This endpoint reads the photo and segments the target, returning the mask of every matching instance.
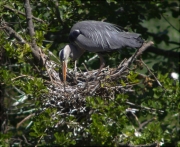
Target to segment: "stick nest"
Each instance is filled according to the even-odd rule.
[[[51,61],[46,61],[45,64],[47,70],[51,81],[46,81],[45,83],[47,86],[49,91],[48,95],[44,96],[47,98],[48,96],[48,101],[44,100],[43,104],[46,108],[49,107],[54,107],[59,109],[62,115],[62,113],[70,114],[83,113],[86,111],[85,102],[87,97],[102,97],[105,99],[114,99],[115,95],[115,94],[122,93],[130,93],[134,91],[133,89],[133,85],[132,84],[128,84],[122,85],[121,80],[126,82],[129,83],[128,80],[127,76],[131,70],[130,65],[134,62],[141,62],[136,59],[150,46],[154,43],[150,41],[151,42],[144,43],[142,47],[135,52],[129,59],[126,59],[121,62],[117,68],[112,68],[106,67],[102,69],[100,74],[96,78],[98,70],[95,70],[83,72],[79,72],[73,73],[75,72],[68,71],[67,76],[67,80],[66,84],[64,84],[61,77],[61,73],[57,73],[54,69],[57,65]]]

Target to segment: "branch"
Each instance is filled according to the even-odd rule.
[[[140,124],[140,125],[137,131],[139,132],[140,131],[147,125],[151,122],[157,119],[155,118],[157,117],[154,117],[150,119]]]
[[[61,15],[59,9],[59,5],[57,0],[53,0],[56,12],[57,19],[59,20],[62,25],[63,23],[63,19],[62,21]]]
[[[23,44],[27,42],[14,30],[10,27],[6,25],[2,24],[5,26],[1,27],[6,31],[8,32],[9,36],[11,36],[15,38],[19,41],[21,41],[19,42]]]
[[[45,64],[42,62],[44,62],[40,54],[41,52],[36,43],[35,37],[34,24],[33,26],[32,16],[31,9],[30,5],[29,0],[24,0],[24,3],[26,18],[28,26],[28,28],[27,28],[32,41],[31,49],[34,57],[35,59],[41,66]]]
[[[26,16],[26,14],[22,12],[10,7],[11,6],[5,5],[4,4],[4,8],[5,8],[13,12],[20,14],[24,16]],[[39,22],[44,23],[46,23],[41,19],[37,18],[33,16],[32,17],[33,19]]]
[[[173,44],[180,46],[180,42],[170,41],[167,42]]]
[[[179,58],[180,56],[180,52],[176,52],[169,50],[165,50],[152,46],[148,48],[147,52],[151,52],[157,54],[158,55],[165,56],[169,58],[171,57],[174,58]]]

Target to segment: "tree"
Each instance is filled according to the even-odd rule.
[[[179,123],[179,111],[180,107],[178,103],[180,99],[178,74],[179,68],[179,34],[180,30],[178,25],[179,11],[179,1],[121,1],[109,0],[100,2],[98,1],[82,1],[78,0],[72,1],[51,1],[47,0],[37,1],[10,1],[1,2],[0,13],[1,20],[0,45],[0,65],[1,123],[1,134],[0,145],[5,146],[13,145],[20,146],[67,146],[72,145],[76,146],[83,145],[128,146],[169,146],[180,146],[179,137],[180,128]],[[124,50],[119,54],[113,53],[105,57],[107,63],[111,68],[105,67],[96,81],[92,81],[96,72],[98,59],[91,59],[95,54],[87,53],[81,57],[78,63],[79,70],[75,76],[71,69],[74,64],[69,65],[68,80],[67,85],[64,85],[61,79],[61,67],[57,55],[61,47],[68,42],[68,34],[73,24],[78,21],[91,19],[110,22],[121,26],[130,31],[141,33],[145,40],[149,40],[138,51]],[[155,43],[152,47],[151,39]],[[171,77],[172,73],[178,77]]]

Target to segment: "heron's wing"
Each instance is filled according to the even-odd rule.
[[[80,35],[76,38],[74,42],[79,46],[89,51],[93,52],[110,51],[108,50],[118,49],[129,46],[130,47],[140,47],[142,44],[141,40],[139,40],[137,39],[141,36],[138,34],[134,33],[130,33],[126,32],[119,27],[113,24],[108,23],[104,22],[92,21],[83,21],[74,25],[71,30],[70,34],[74,32],[72,31],[79,30],[80,30]]]

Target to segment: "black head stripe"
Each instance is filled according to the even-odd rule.
[[[61,61],[65,60],[64,59],[64,49],[62,49],[59,54],[60,60]]]
[[[69,38],[70,42],[76,41],[74,40],[79,36],[80,32],[79,30],[75,30],[73,31],[69,34]]]

